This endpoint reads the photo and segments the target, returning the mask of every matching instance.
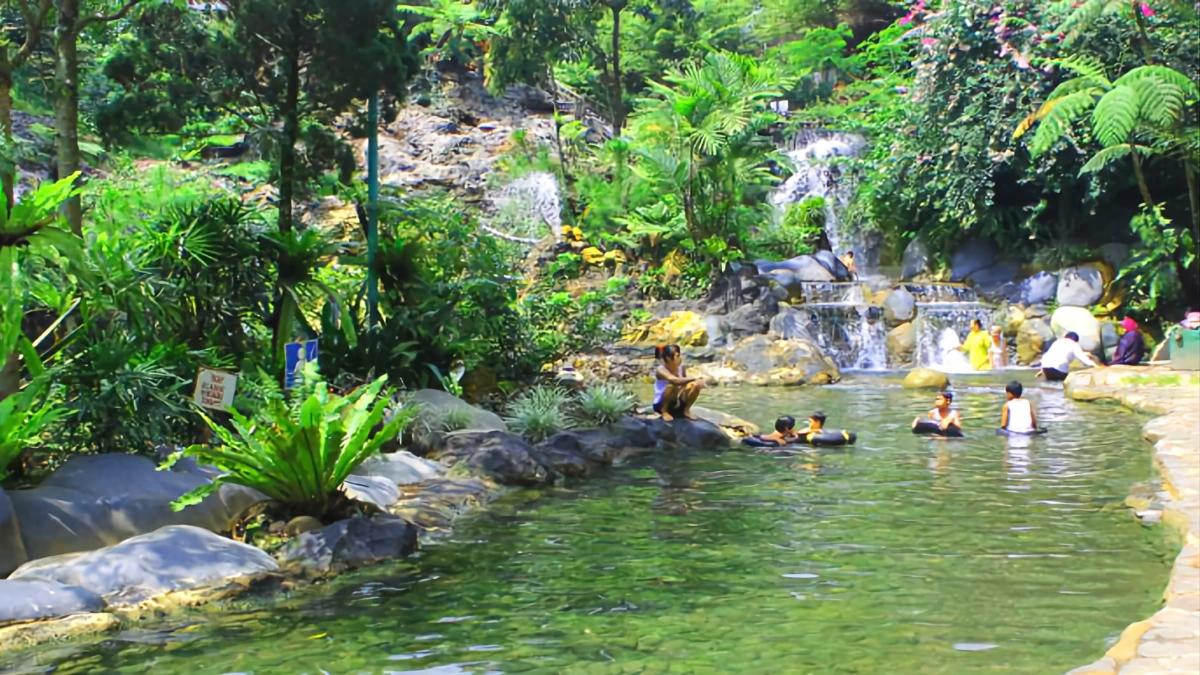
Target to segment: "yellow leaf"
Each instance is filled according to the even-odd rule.
[[[308,639],[312,640],[313,639],[319,639],[324,638],[328,636],[328,633],[320,633],[311,636],[310,635]]]

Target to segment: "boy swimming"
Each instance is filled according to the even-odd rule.
[[[1013,381],[1006,386],[1006,402],[1002,410],[1001,423],[1001,428],[1013,433],[1031,434],[1036,432],[1036,416],[1032,404],[1027,400],[1022,398],[1023,387],[1019,382]]]
[[[795,418],[786,415],[778,418],[774,424],[775,431],[772,433],[758,436],[759,440],[782,446],[796,440],[798,436],[795,432]]]
[[[924,418],[920,417],[914,419],[912,426],[916,428],[919,422],[928,419],[935,421],[943,432],[950,431],[953,426],[955,431],[961,432],[962,426],[961,418],[957,410],[952,410],[953,394],[949,392],[941,392],[935,399],[935,408],[928,412]]]
[[[653,403],[654,412],[661,414],[663,421],[671,421],[676,417],[683,417],[687,419],[696,419],[691,414],[691,408],[706,385],[703,379],[687,377],[680,348],[676,345],[656,346],[655,353],[659,363],[655,372],[655,395]]]
[[[809,426],[797,432],[797,436],[820,432],[821,431],[826,420],[826,414],[822,411],[817,411],[810,415],[809,422]]]

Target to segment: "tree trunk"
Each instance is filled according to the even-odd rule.
[[[613,81],[612,97],[613,121],[613,132],[614,138],[620,136],[625,122],[625,113],[623,99],[623,87],[620,56],[620,14],[626,5],[625,0],[614,0],[610,6],[613,17],[612,41]]]
[[[7,45],[0,45],[0,132],[5,147],[10,153],[13,148],[13,122],[12,117],[13,101],[11,92],[13,84],[12,75],[13,67],[10,59]],[[0,178],[7,211],[11,213],[14,201],[14,189],[17,158],[9,156],[0,162]],[[8,161],[12,162],[11,168]]]
[[[289,45],[287,83],[283,113],[284,117],[283,141],[280,150],[280,171],[278,228],[282,232],[289,232],[293,227],[293,205],[295,192],[296,170],[296,146],[299,136],[300,74],[301,66],[299,48],[300,32],[301,28],[299,19],[294,13],[290,19],[291,29],[291,44]]]
[[[55,62],[55,80],[56,90],[55,115],[58,179],[62,179],[79,172],[81,163],[78,136],[79,85],[77,47],[79,15],[79,0],[56,0]],[[65,203],[65,214],[71,229],[78,236],[82,236],[82,210],[80,197],[76,196]]]
[[[1145,205],[1152,209],[1156,206],[1151,196],[1141,163],[1141,158],[1139,157],[1136,145],[1131,143],[1130,145],[1131,153],[1131,157],[1137,182]]]

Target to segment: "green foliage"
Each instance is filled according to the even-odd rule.
[[[40,446],[46,442],[46,435],[53,426],[66,416],[66,411],[54,401],[50,394],[47,379],[43,377],[35,379],[21,391],[0,400],[0,480],[6,477],[8,468],[23,451]]]
[[[567,410],[569,399],[567,392],[560,387],[548,386],[537,386],[511,402],[508,408],[506,422],[511,430],[533,441],[541,441],[557,432],[571,428],[573,421]]]
[[[182,454],[226,471],[210,484],[181,497],[174,505],[177,510],[196,503],[226,482],[252,488],[285,505],[295,513],[323,517],[333,514],[339,505],[339,488],[348,476],[385,443],[395,438],[411,420],[413,411],[407,409],[385,422],[388,395],[381,393],[386,375],[344,396],[329,393],[314,364],[309,365],[304,377],[312,393],[294,396],[285,408],[268,407],[254,420],[230,410],[232,431],[201,414],[222,445],[192,445]]]
[[[635,408],[638,399],[623,384],[616,382],[600,382],[590,384],[576,395],[575,402],[577,409],[577,417],[583,426],[596,427],[614,423]]]
[[[1194,233],[1189,229],[1175,227],[1165,216],[1160,206],[1143,210],[1132,219],[1131,226],[1141,239],[1143,247],[1121,271],[1116,281],[1126,286],[1130,292],[1130,299],[1134,307],[1152,313],[1163,304],[1170,304],[1183,288],[1182,284],[1187,282],[1176,272],[1183,269],[1186,274],[1197,266],[1197,243]]]
[[[826,208],[825,199],[818,197],[813,197],[800,202],[789,204],[781,223],[767,225],[751,237],[749,244],[751,256],[756,259],[787,259],[814,251],[824,231]]]

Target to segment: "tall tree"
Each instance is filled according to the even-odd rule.
[[[62,177],[78,173],[82,164],[78,137],[79,115],[79,74],[78,41],[83,31],[91,25],[109,23],[123,19],[137,6],[140,0],[129,0],[114,9],[110,7],[96,8],[100,11],[83,13],[80,6],[85,0],[54,0],[55,18],[54,48],[55,54],[55,125],[58,175]],[[77,235],[82,235],[82,207],[80,197],[76,194],[65,204],[65,214],[71,229]]]
[[[13,100],[12,96],[13,73],[25,63],[39,44],[53,5],[52,0],[17,0],[15,4],[23,22],[18,28],[15,41],[10,41],[7,32],[0,36],[0,131],[5,151],[11,153],[13,146]],[[10,212],[14,201],[15,158],[7,156],[0,161],[0,178],[7,208]]]

